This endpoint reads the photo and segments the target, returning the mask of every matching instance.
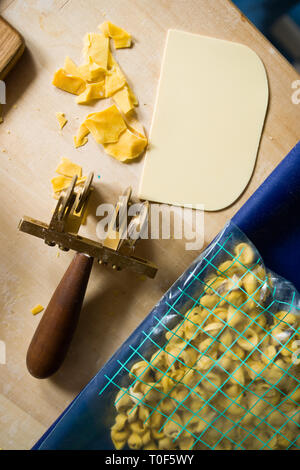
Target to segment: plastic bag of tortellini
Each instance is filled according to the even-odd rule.
[[[141,326],[135,334],[135,340],[127,341],[128,353],[118,360],[119,368],[109,380],[113,390],[114,422],[110,427],[111,439],[116,449],[126,448],[152,450],[159,449],[237,449],[299,449],[300,361],[299,314],[300,302],[299,295],[291,284],[267,269],[260,255],[248,239],[237,227],[230,223],[224,230],[172,287],[150,314],[151,322]]]

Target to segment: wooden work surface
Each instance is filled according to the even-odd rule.
[[[128,272],[116,273],[106,267],[94,266],[79,326],[69,354],[61,370],[49,380],[39,381],[29,376],[25,364],[26,350],[40,317],[31,315],[30,308],[39,303],[45,306],[72,257],[71,253],[57,255],[57,249],[47,247],[39,240],[17,231],[18,220],[24,214],[47,221],[55,204],[51,196],[50,179],[61,156],[66,156],[83,166],[84,172],[95,171],[97,202],[112,202],[126,186],[132,185],[136,194],[144,159],[128,165],[121,164],[105,154],[93,140],[78,150],[74,149],[72,140],[80,121],[91,109],[76,105],[72,96],[52,87],[51,82],[53,72],[63,64],[66,54],[79,62],[81,50],[81,39],[87,31],[97,31],[97,25],[107,19],[129,30],[134,36],[134,48],[117,51],[116,56],[140,100],[139,116],[148,133],[150,125],[167,28],[176,28],[243,43],[254,49],[263,60],[268,74],[270,90],[270,103],[254,175],[242,197],[226,211],[205,214],[205,245],[209,242],[268,175],[300,138],[300,105],[291,104],[292,82],[300,77],[289,64],[228,0],[79,0],[30,0],[24,1],[0,0],[0,13],[24,36],[27,48],[19,62],[7,78],[7,103],[5,110],[4,123],[0,125],[0,182],[1,186],[0,235],[1,264],[0,293],[0,340],[6,342],[7,364],[0,366],[0,448],[5,449],[30,448],[33,444],[129,335],[198,253],[184,250],[184,240],[144,241],[137,252],[160,265],[156,280],[144,280]],[[56,111],[65,112],[69,122],[60,134],[55,116]],[[91,214],[85,233],[94,238],[97,219]],[[220,70],[220,87],[223,75]],[[101,110],[103,103],[95,106]]]

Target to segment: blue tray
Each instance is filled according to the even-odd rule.
[[[254,244],[262,256],[267,267],[292,282],[300,292],[300,277],[299,273],[300,257],[300,219],[299,215],[300,199],[300,141],[244,205],[233,218],[232,222],[240,228]],[[149,331],[155,327],[155,334],[158,339],[161,333],[154,316],[161,318],[166,314],[166,299],[168,299],[168,291],[147,317],[114,355],[72,402],[35,445],[32,449],[114,449],[110,439],[109,430],[113,422],[111,407],[116,391],[114,386],[109,387],[106,376],[113,377],[118,371],[120,363],[124,363],[128,357],[128,351],[130,347],[136,348],[140,344],[142,332]],[[191,270],[190,266],[187,271],[176,282],[174,286],[184,283]],[[106,387],[104,395],[99,396],[99,392]]]
[[[300,274],[299,270],[300,262],[300,141],[274,170],[271,174],[235,215],[232,220],[247,236],[254,244],[262,256],[266,265],[270,269],[292,282],[298,291],[300,291]]]

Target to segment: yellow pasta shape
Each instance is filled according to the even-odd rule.
[[[144,435],[146,431],[145,427],[142,421],[138,420],[139,421],[133,421],[133,422],[129,424],[129,428],[132,433],[140,435]]]
[[[148,451],[151,450],[157,450],[157,445],[156,447],[155,441],[150,441],[148,444],[143,447],[143,449]]]
[[[195,441],[195,440],[191,435],[187,437],[179,438],[178,441],[179,449],[182,450],[189,450],[193,448],[193,445]]]
[[[182,428],[182,423],[180,418],[178,414],[174,413],[171,420],[168,420],[164,427],[164,432],[166,436],[171,438],[174,439],[177,437],[180,432]]]
[[[235,309],[231,304],[228,308],[227,317],[227,323],[231,328],[236,329],[238,325],[239,326],[243,326],[247,323],[247,318],[245,314],[240,310]]]
[[[223,353],[223,355],[218,359],[216,363],[220,366],[220,368],[225,370],[229,372],[233,361],[232,358],[232,354],[230,351],[226,351],[228,352]]]
[[[191,321],[186,321],[185,324],[185,339],[189,340],[193,338],[194,340],[202,331],[200,327],[199,329],[199,326],[195,324]]]
[[[214,314],[216,319],[220,321],[226,321],[227,315],[227,309],[223,307],[218,307],[214,309]]]
[[[130,409],[126,411],[127,421],[129,424],[137,420],[138,419],[139,407],[138,407],[134,405],[133,408]]]
[[[236,246],[234,250],[235,256],[242,264],[248,265],[254,262],[254,252],[251,246],[246,243],[241,243]]]
[[[176,406],[176,402],[168,398],[168,399],[163,400],[160,405],[161,410],[164,415],[169,416],[174,410]]]
[[[285,449],[295,440],[300,420],[300,412],[296,409],[300,400],[300,392],[292,375],[299,377],[297,363],[293,364],[293,353],[297,348],[299,321],[293,312],[280,311],[275,314],[264,315],[262,304],[268,294],[268,283],[264,267],[258,265],[251,271],[245,272],[254,261],[254,252],[250,244],[240,243],[233,250],[238,260],[228,260],[221,263],[216,271],[207,278],[198,304],[189,310],[176,326],[165,332],[165,343],[163,349],[154,352],[149,361],[141,360],[131,366],[129,377],[141,376],[141,380],[136,380],[116,406],[118,415],[111,430],[112,441],[118,450],[127,445],[133,449],[163,450],[182,449],[206,449],[205,442],[217,449],[239,448],[233,442],[242,442],[242,447],[248,449],[260,449],[265,442],[268,449]],[[300,445],[300,438],[295,441],[295,446]],[[201,442],[194,438],[201,434]],[[280,434],[272,431],[280,428]],[[232,426],[237,421],[240,426]],[[121,389],[118,396],[125,392]],[[215,426],[208,426],[213,421]]]
[[[217,303],[220,299],[220,297],[214,294],[215,295],[208,295],[208,294],[201,297],[200,302],[201,306],[205,307],[208,309],[212,309]]]
[[[257,289],[259,285],[259,282],[257,278],[252,272],[248,272],[243,278],[242,280],[242,284],[247,293],[247,294],[251,296]]]
[[[115,425],[114,423],[113,429],[117,431],[121,431],[125,426],[127,422],[128,418],[126,414],[123,414],[121,413],[117,415],[116,418]]]
[[[202,387],[209,392],[214,392],[221,386],[222,380],[221,375],[214,372],[208,372],[205,377],[201,382]]]
[[[257,346],[259,338],[255,330],[251,328],[248,328],[237,340],[238,345],[243,349],[247,351],[250,351]]]
[[[128,446],[132,449],[139,450],[142,446],[143,445],[141,436],[135,433],[131,433],[128,439]]]
[[[163,421],[163,416],[160,411],[155,411],[151,413],[149,420],[150,427],[158,430],[162,425]]]
[[[168,437],[164,437],[158,441],[158,448],[161,450],[170,450],[175,449],[175,445],[176,446],[172,439]]]
[[[125,411],[132,406],[132,398],[130,397],[128,392],[125,388],[121,388],[116,397],[115,402],[115,406],[118,412],[121,412]]]
[[[218,266],[218,273],[223,273],[227,278],[231,278],[234,275],[242,276],[246,271],[246,269],[240,262],[231,259],[226,261],[222,263]]]
[[[227,329],[220,335],[220,338],[219,351],[224,352],[229,349],[231,345],[233,342],[233,334],[234,334],[229,328],[225,328]]]
[[[219,334],[220,330],[224,328],[224,324],[219,322],[215,322],[209,324],[203,328],[204,332],[208,334],[210,336],[215,336]]]
[[[153,438],[153,440],[154,438],[156,442],[157,441],[164,438],[165,436],[164,431],[160,432],[156,429],[155,428],[151,428],[151,434]]]
[[[231,377],[229,381],[235,384],[236,384],[236,382],[240,385],[244,385],[245,383],[245,377],[244,370],[243,366],[238,366],[235,371],[231,374]]]
[[[142,443],[144,447],[150,444],[152,440],[152,438],[150,430],[148,430],[141,436],[142,442]]]

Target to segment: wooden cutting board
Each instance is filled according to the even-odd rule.
[[[83,235],[95,238],[95,228],[99,219],[95,214],[97,203],[114,201],[118,194],[131,184],[136,195],[144,162],[143,157],[127,166],[106,155],[92,138],[85,147],[74,149],[73,138],[82,119],[91,111],[90,107],[77,105],[71,95],[53,87],[51,82],[54,71],[63,65],[66,54],[79,63],[81,56],[82,38],[87,31],[97,31],[98,24],[108,19],[131,32],[135,41],[132,48],[116,51],[116,56],[140,101],[138,116],[149,134],[167,29],[174,28],[238,42],[249,46],[260,56],[266,67],[270,89],[270,102],[254,174],[242,197],[226,210],[205,214],[205,247],[257,188],[300,138],[300,106],[292,103],[292,82],[300,78],[295,70],[228,0],[91,0],[29,0],[22,2],[15,0],[1,0],[0,12],[25,38],[27,48],[19,62],[9,75],[7,82],[8,98],[3,122],[0,126],[0,183],[2,199],[0,214],[0,339],[6,342],[7,360],[5,365],[0,365],[0,449],[29,448],[56,418],[142,320],[163,294],[199,253],[185,250],[185,240],[144,240],[136,253],[151,260],[160,267],[155,280],[144,280],[125,271],[114,273],[111,269],[94,265],[79,325],[63,368],[51,379],[39,382],[28,374],[25,363],[26,350],[41,316],[32,316],[29,309],[38,303],[46,305],[72,257],[73,253],[62,253],[57,258],[57,250],[46,246],[39,240],[17,231],[18,220],[25,214],[47,221],[56,202],[52,199],[50,180],[62,155],[83,166],[84,175],[93,170],[96,176],[94,214],[90,215]],[[55,115],[57,111],[65,112],[68,122],[60,133]],[[97,103],[93,110],[108,105]],[[218,80],[222,86],[222,71]]]
[[[24,41],[20,34],[6,21],[0,16],[0,75],[0,79],[4,79],[7,74],[13,67],[21,56],[24,50],[25,46]]]

